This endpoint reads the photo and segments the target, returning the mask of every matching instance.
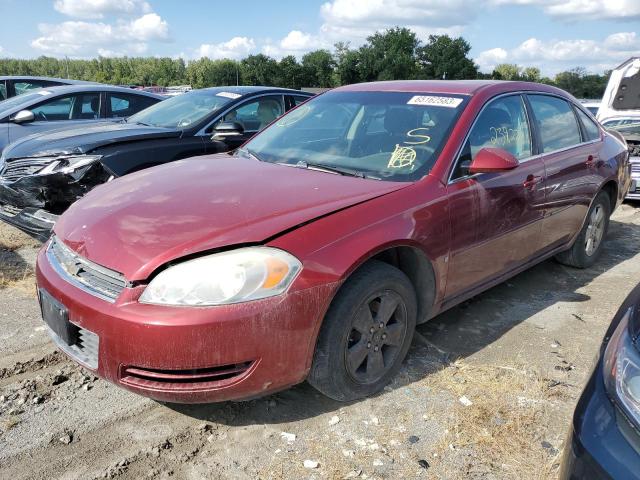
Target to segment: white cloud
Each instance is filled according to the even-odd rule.
[[[32,47],[45,53],[54,55],[87,56],[99,54],[119,55],[130,54],[141,54],[147,51],[147,42],[156,41],[170,41],[169,28],[168,23],[155,13],[149,13],[130,21],[119,20],[114,24],[99,22],[69,21],[58,24],[40,24],[38,27],[42,35],[31,42]]]
[[[481,52],[475,60],[476,63],[480,66],[482,70],[490,72],[494,69],[496,65],[506,62],[508,57],[508,53],[505,49],[497,47],[499,48],[495,48]]]
[[[65,15],[76,18],[91,19],[100,19],[109,14],[123,14],[130,15],[142,13],[151,13],[151,7],[145,0],[56,0],[54,3],[54,9]]]
[[[214,59],[220,59],[224,58],[233,59],[240,59],[248,55],[254,51],[256,47],[254,39],[246,37],[235,37],[228,41],[216,44],[203,44],[197,49],[196,56],[198,58],[206,57]]]
[[[568,21],[589,19],[596,20],[610,19],[619,20],[633,20],[640,17],[640,2],[637,0],[490,0],[489,3],[496,5],[529,5],[542,7],[545,13],[553,17],[559,17]]]
[[[427,3],[423,0],[333,0],[322,4],[320,12],[324,22],[320,29],[321,35],[331,42],[350,40],[356,45],[363,42],[368,36],[378,31],[400,25],[408,27],[417,33],[420,38],[425,38],[430,34],[446,34],[456,35],[460,34],[465,25],[473,21],[482,7],[482,2],[471,0],[433,0]]]
[[[484,72],[490,72],[498,63],[516,63],[522,66],[531,66],[538,67],[545,74],[553,74],[566,69],[580,66],[594,72],[600,72],[614,67],[631,56],[636,55],[640,48],[640,41],[635,32],[620,32],[608,36],[602,41],[580,39],[543,41],[536,38],[530,38],[513,49],[507,50],[496,48],[482,52],[477,56],[475,60]]]

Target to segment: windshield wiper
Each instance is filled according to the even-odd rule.
[[[318,163],[312,163],[304,161],[300,161],[293,166],[300,168],[304,168],[324,171],[341,175],[362,178],[367,178],[367,175],[363,172],[347,168],[329,165]]]

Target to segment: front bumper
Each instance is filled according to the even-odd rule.
[[[0,204],[0,220],[1,220],[15,227],[42,242],[46,242],[50,236],[58,216],[37,208],[28,208],[20,209]]]
[[[571,432],[564,451],[560,477],[561,480],[623,480],[640,479],[640,434],[612,402],[606,392],[603,377],[601,361],[595,370],[576,407]]]
[[[89,347],[95,349],[94,358],[84,358],[71,348],[62,349],[72,358],[111,382],[136,393],[162,401],[185,403],[201,403],[252,398],[291,386],[304,380],[309,370],[318,329],[336,285],[326,284],[264,300],[219,307],[175,307],[140,304],[137,300],[144,287],[126,288],[114,303],[100,299],[69,283],[56,272],[47,259],[46,252],[43,248],[39,254],[36,269],[38,286],[67,308],[70,321],[79,327],[83,337],[89,338]],[[81,341],[77,346],[88,356],[92,353]]]

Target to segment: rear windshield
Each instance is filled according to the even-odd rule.
[[[309,166],[316,165],[350,170],[371,178],[396,181],[413,181],[429,172],[466,102],[466,97],[424,93],[388,92],[337,92],[323,94],[310,100],[277,121],[243,147],[260,160],[298,166]]]

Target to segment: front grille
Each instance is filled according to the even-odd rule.
[[[136,387],[151,389],[157,389],[178,391],[191,390],[203,390],[223,387],[237,381],[249,372],[254,362],[249,361],[241,363],[200,369],[180,370],[170,370],[150,369],[132,366],[123,367],[120,374],[122,383]]]
[[[22,158],[7,160],[0,174],[0,178],[6,181],[13,182],[36,173],[51,163],[51,158],[47,157],[42,159],[34,158]]]
[[[99,341],[98,335],[88,330],[78,327],[78,339],[75,344],[71,345],[66,344],[53,330],[49,329],[49,333],[56,345],[68,355],[80,363],[89,368],[94,370],[98,369]]]
[[[640,162],[632,162],[631,165],[631,172],[634,173],[640,173]]]
[[[119,273],[101,266],[81,257],[67,247],[54,236],[49,245],[47,252],[48,260],[61,277],[79,288],[93,295],[113,303],[128,284],[124,276]]]

